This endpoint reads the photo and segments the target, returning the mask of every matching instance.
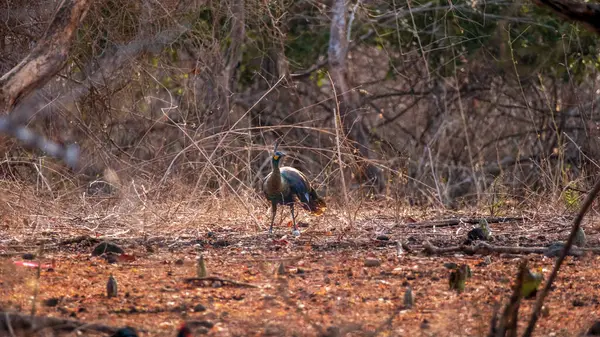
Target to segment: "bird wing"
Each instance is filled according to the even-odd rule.
[[[309,194],[311,187],[308,179],[303,173],[296,169],[291,167],[280,167],[282,177],[284,178],[293,193],[297,195],[303,202],[308,202],[309,198]]]

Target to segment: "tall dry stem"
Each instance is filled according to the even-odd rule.
[[[336,145],[337,159],[340,172],[340,176],[342,187],[344,199],[344,204],[347,206],[343,208],[347,218],[348,225],[353,226],[353,222],[352,218],[348,209],[349,201],[345,178],[344,171],[344,164],[342,159],[341,150],[341,142],[342,144],[341,135],[343,131],[342,127],[339,101],[337,98],[337,93],[332,78],[328,72],[328,75],[333,92],[336,106],[333,111],[334,115],[334,122],[336,134]]]

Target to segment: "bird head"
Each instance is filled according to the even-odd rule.
[[[279,151],[275,151],[273,154],[272,158],[273,162],[278,164],[282,158],[283,158],[287,155],[283,152]]]
[[[278,150],[278,147],[281,141],[282,140],[277,140],[274,146],[274,151],[272,157],[272,162],[275,168],[279,166],[279,163],[286,155],[287,154]]]

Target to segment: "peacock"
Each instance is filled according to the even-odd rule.
[[[263,191],[266,197],[271,203],[271,222],[268,233],[272,233],[273,226],[276,214],[278,204],[286,205],[290,206],[291,213],[293,224],[293,235],[300,235],[297,228],[294,210],[294,203],[299,201],[302,207],[314,215],[322,215],[326,208],[326,204],[324,200],[317,195],[316,191],[312,188],[308,179],[302,172],[294,168],[285,166],[280,167],[280,163],[286,155],[285,153],[278,151],[278,143],[276,143],[273,155],[271,159],[272,165],[272,172],[267,175],[263,183]]]

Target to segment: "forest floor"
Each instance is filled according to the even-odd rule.
[[[75,205],[69,210],[57,207],[43,213],[36,210],[14,207],[6,212],[0,225],[0,309],[12,312],[31,313],[34,301],[37,315],[66,318],[118,327],[128,325],[137,328],[142,336],[175,336],[181,321],[195,321],[195,335],[224,336],[336,336],[335,330],[355,336],[486,336],[495,303],[508,301],[521,255],[491,254],[491,264],[483,264],[484,256],[459,254],[428,256],[419,251],[426,240],[439,247],[460,245],[473,225],[465,224],[435,228],[410,225],[415,221],[481,217],[483,213],[442,211],[392,207],[385,203],[363,203],[350,213],[333,207],[320,217],[311,217],[302,212],[300,218],[304,225],[298,238],[291,238],[287,208],[272,237],[266,234],[266,228],[258,229],[254,221],[266,226],[269,210],[261,204],[250,209],[231,203],[207,203],[187,206],[143,203],[117,207],[109,201],[98,201],[93,205]],[[599,257],[590,253],[582,257],[568,257],[546,302],[547,310],[539,322],[535,336],[576,336],[598,318],[600,297]],[[524,221],[491,224],[495,244],[509,246],[544,246],[567,237],[572,220],[570,215],[514,210],[502,215],[525,217]],[[449,289],[446,262],[467,263],[473,272],[462,294]],[[124,248],[126,255],[109,264],[104,257],[91,257],[93,246],[105,238]],[[584,221],[589,246],[598,246],[600,236],[595,224],[599,218],[594,210]],[[209,275],[226,281],[192,282],[186,279],[196,277],[196,257],[203,254]],[[541,268],[547,279],[555,259],[530,253],[530,268]],[[24,253],[37,254],[43,241],[44,250],[40,260],[44,266],[38,279],[37,270],[22,263]],[[118,297],[106,298],[106,282],[111,273],[118,282]],[[412,309],[404,308],[403,297],[408,285],[413,289],[415,304]],[[534,300],[526,300],[521,308],[522,326],[528,320]],[[415,250],[398,253],[396,241],[404,242]],[[352,227],[341,231],[348,223],[347,212],[354,217]],[[47,210],[49,205],[37,205]]]

